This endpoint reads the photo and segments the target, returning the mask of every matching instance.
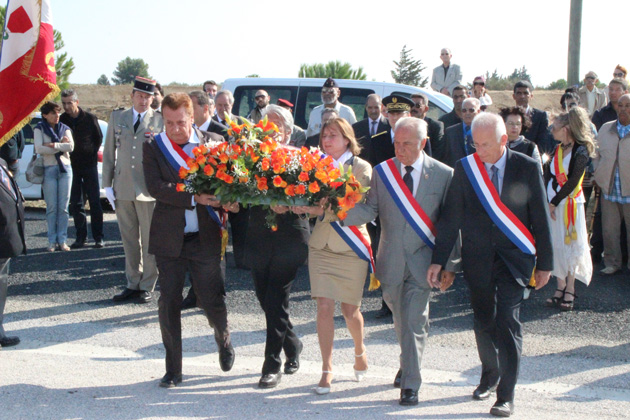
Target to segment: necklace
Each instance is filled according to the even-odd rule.
[[[572,147],[573,143],[568,143],[570,144],[562,144],[561,146],[563,150],[566,150]]]

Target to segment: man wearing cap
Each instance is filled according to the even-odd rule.
[[[221,135],[226,140],[229,138],[227,133],[228,127],[216,121],[212,117],[215,113],[215,104],[213,99],[209,98],[205,92],[201,91],[193,91],[189,93],[193,104],[194,116],[194,124],[202,131],[209,132]]]
[[[332,108],[336,109],[340,117],[344,119],[352,125],[357,122],[355,114],[351,107],[344,105],[339,102],[340,90],[338,84],[333,78],[329,77],[325,82],[322,88],[321,95],[323,104],[316,107],[310,112],[308,128],[307,127],[306,136],[309,137],[319,133],[322,125],[321,113],[324,108]]]
[[[102,184],[105,189],[107,197],[115,210],[125,253],[125,272],[127,283],[125,289],[112,299],[117,302],[124,301],[136,298],[141,304],[151,301],[158,274],[154,256],[149,254],[149,232],[155,201],[150,195],[145,184],[142,161],[142,143],[164,129],[161,114],[153,110],[150,106],[154,98],[155,81],[140,77],[136,77],[131,97],[133,105],[130,109],[113,111],[110,117],[104,149],[102,176]]]
[[[270,96],[266,91],[261,89],[256,92],[254,99],[256,105],[250,112],[247,118],[255,124],[262,120],[264,112],[266,108],[270,101]]]
[[[396,95],[391,95],[383,98],[382,102],[387,111],[389,126],[385,131],[380,132],[373,136],[371,140],[372,144],[372,152],[369,161],[374,167],[382,162],[395,156],[395,152],[394,143],[395,139],[394,128],[397,121],[401,118],[410,116],[411,107],[414,106],[414,102],[405,97]],[[431,154],[431,147],[428,139],[423,150],[430,156]]]
[[[459,65],[453,64],[451,62],[452,55],[450,49],[446,48],[442,48],[440,57],[443,63],[443,64],[435,68],[432,75],[431,86],[434,90],[446,95],[451,95],[454,87],[461,84],[462,74]]]
[[[374,135],[389,130],[389,125],[387,119],[381,115],[381,111],[382,103],[381,98],[377,93],[368,95],[365,107],[368,117],[352,125],[355,136],[361,147],[360,157],[365,160],[370,161],[372,151],[371,139]]]
[[[475,151],[471,128],[474,117],[481,112],[480,107],[480,101],[476,98],[467,98],[462,105],[462,122],[446,129],[444,137],[444,147],[441,161],[452,168],[454,168],[457,161],[464,157],[474,153]]]

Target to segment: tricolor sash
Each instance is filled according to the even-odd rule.
[[[405,184],[393,160],[394,159],[390,159],[376,166],[376,170],[387,189],[390,195],[408,223],[425,243],[432,249],[434,249],[435,243],[435,228],[432,222],[416,200]]]
[[[563,211],[563,218],[566,230],[565,233],[565,244],[569,244],[573,241],[577,240],[577,232],[575,226],[577,215],[577,204],[575,199],[582,194],[582,181],[584,177],[584,173],[583,173],[579,183],[573,191],[566,197],[566,205]],[[561,188],[564,186],[568,179],[563,163],[564,156],[564,152],[560,144],[558,145],[554,157],[554,162],[553,162],[556,181]]]
[[[490,179],[483,163],[477,154],[473,154],[461,159],[462,165],[475,192],[489,216],[501,231],[524,253],[531,255],[535,255],[536,251],[534,238],[529,231],[518,218],[514,215],[512,211],[503,204],[496,189]]]
[[[356,254],[361,259],[369,263],[369,273],[375,273],[375,265],[371,246],[360,231],[357,226],[343,226],[338,222],[331,222],[331,226]]]
[[[191,158],[181,147],[168,138],[165,132],[157,134],[154,138],[156,143],[169,163],[170,163],[178,174],[181,168],[189,169],[189,168],[186,162]],[[207,210],[210,216],[219,226],[222,232],[222,242],[227,242],[227,232],[226,228],[227,222],[227,214],[224,212],[219,212],[210,206],[204,206]],[[225,246],[222,246],[222,255],[224,254]]]

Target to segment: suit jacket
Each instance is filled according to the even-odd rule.
[[[185,211],[195,209],[198,217],[200,239],[203,249],[208,251],[210,255],[221,255],[221,230],[217,223],[212,220],[205,206],[199,205],[193,206],[193,194],[186,192],[176,192],[176,186],[181,180],[178,173],[168,161],[156,143],[153,137],[143,143],[143,169],[149,192],[156,200],[156,205],[152,216],[149,240],[149,254],[168,257],[179,257],[184,243]],[[215,133],[202,132],[196,129],[200,144],[205,144],[211,141],[223,142],[223,138]]]
[[[469,153],[466,152],[465,141],[463,130],[463,122],[448,128],[445,133],[444,140],[444,150],[442,162],[452,168],[454,168],[457,161],[469,154],[474,153],[475,149],[469,149]]]
[[[442,115],[439,119],[439,121],[443,123],[444,127],[445,130],[454,125],[458,124],[462,122],[461,118],[456,114],[455,110],[452,110],[452,111],[446,114]]]
[[[431,88],[439,92],[442,88],[447,87],[451,95],[452,93],[452,89],[457,85],[461,84],[462,76],[461,70],[459,65],[453,64],[451,63],[448,71],[446,77],[445,77],[443,64],[435,68],[434,68],[431,81]]]
[[[371,181],[365,204],[357,204],[349,213],[344,221],[344,225],[357,225],[364,224],[380,216],[381,233],[376,262],[376,276],[383,284],[394,285],[403,283],[406,265],[415,279],[424,282],[431,259],[432,251],[422,240],[408,223],[394,202],[380,176],[375,173]],[[443,210],[446,193],[452,178],[453,170],[425,154],[420,182],[415,195],[416,200],[434,224],[439,221]],[[449,264],[448,268],[456,272],[455,261]],[[400,162],[394,157],[396,167],[400,172]]]
[[[424,120],[427,124],[428,128],[427,132],[430,142],[432,154],[432,157],[438,160],[443,162],[442,158],[444,153],[444,124],[441,122],[425,116]]]
[[[292,131],[290,139],[290,145],[298,148],[304,146],[307,140],[305,130],[304,130],[300,127],[296,125],[294,125]]]
[[[355,137],[362,149],[359,155],[362,159],[369,161],[371,160],[372,150],[370,127],[370,119],[366,117],[366,119],[359,121],[352,125]],[[377,134],[390,129],[387,119],[380,115],[376,131]]]
[[[327,246],[334,252],[345,252],[353,250],[338,234],[331,225],[331,222],[339,221],[335,214],[327,212],[323,220],[317,219],[315,226],[309,241],[309,247],[322,250]],[[352,172],[363,187],[369,185],[372,175],[372,167],[367,161],[355,156],[350,163],[344,164],[346,171],[351,164]],[[366,240],[370,243],[370,238],[364,223],[358,229]]]
[[[146,139],[163,130],[163,123],[161,114],[150,108],[145,114],[139,125],[137,132],[134,132],[133,110],[131,109],[113,111],[110,117],[103,154],[102,181],[103,188],[113,187],[116,199],[125,200],[154,201],[147,188],[145,181],[142,162],[143,158],[143,144]]]
[[[593,109],[593,113],[589,112],[589,116],[593,116],[594,112],[607,105],[608,101],[605,93],[601,90],[595,86],[594,88],[595,96],[595,100]],[[578,91],[580,102],[581,106],[588,111],[588,90],[586,86],[582,86]]]
[[[24,230],[24,199],[15,180],[9,171],[4,160],[0,159],[0,169],[8,178],[11,184],[13,193],[9,190],[9,187],[0,181],[0,258],[10,258],[26,253],[26,248]]]
[[[228,127],[215,120],[214,118],[211,118],[208,126],[206,130],[204,131],[217,134],[221,136],[227,141],[229,137],[227,133]]]
[[[369,161],[373,167],[374,167],[384,161],[395,157],[395,149],[391,135],[391,127],[388,126],[386,131],[377,133],[371,140],[371,155]],[[428,156],[432,156],[432,151],[431,140],[427,139],[423,150]]]
[[[230,114],[230,119],[240,125],[244,123],[244,118],[233,114]],[[216,113],[212,116],[213,120],[221,125],[221,126],[226,127],[226,126],[227,125],[222,123],[223,120],[218,117]],[[219,133],[222,134],[223,136],[223,133]]]
[[[539,148],[542,152],[552,153],[555,146],[555,142],[552,137],[549,130],[549,121],[547,113],[545,111],[534,108],[531,108],[530,116],[532,123],[530,127],[524,135],[524,137],[537,144]]]
[[[461,229],[462,248],[461,252],[464,275],[467,280],[479,284],[487,284],[491,281],[494,258],[497,254],[506,264],[517,281],[523,286],[527,285],[535,267],[540,270],[549,271],[553,270],[553,252],[551,240],[548,205],[540,171],[540,163],[522,154],[506,149],[507,158],[501,194],[501,200],[533,235],[536,243],[537,257],[523,253],[494,223],[482,205],[460,162],[456,164],[453,180],[450,185],[443,214],[436,227],[437,233],[436,244],[433,256],[433,263],[444,266],[448,259],[450,251]]]

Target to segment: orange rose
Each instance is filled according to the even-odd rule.
[[[316,182],[311,182],[308,188],[309,192],[314,193],[312,194],[319,192],[320,190],[319,184]]]
[[[181,183],[178,183],[176,186],[176,191],[180,192],[184,192],[185,190],[185,184]]]
[[[276,187],[283,188],[287,186],[287,183],[279,176],[275,176],[273,179],[273,185]]]
[[[267,190],[268,190],[267,182],[267,178],[263,177],[259,177],[256,175],[257,184],[257,188],[262,191]]]
[[[205,156],[200,154],[200,155],[197,156],[196,161],[199,164],[205,163],[206,159]]]
[[[343,186],[343,182],[335,181],[337,182],[330,182],[330,184],[329,184],[332,188],[336,189],[340,187],[342,184]]]
[[[181,167],[179,171],[179,176],[181,179],[185,179],[188,174],[188,170],[186,168],[182,167]]]
[[[210,165],[205,165],[204,170],[203,168],[204,173],[206,176],[210,176],[214,175],[215,171],[213,167]]]
[[[261,168],[264,172],[265,171],[269,170],[270,164],[270,162],[268,158],[263,158],[263,159],[261,162]]]
[[[213,166],[217,166],[218,164],[218,163],[212,156],[208,156],[207,159],[208,163],[212,164]]]
[[[291,197],[295,196],[295,186],[293,185],[288,185],[285,189],[284,191],[287,196]]]
[[[295,193],[298,195],[303,195],[306,193],[306,189],[305,185],[301,184],[299,184],[295,186]]]
[[[199,165],[195,162],[189,166],[189,170],[188,172],[192,174],[192,173],[196,173],[199,169]]]
[[[303,182],[305,182],[309,181],[310,178],[308,173],[306,172],[301,172],[299,175],[298,179]]]
[[[225,153],[221,153],[219,156],[219,160],[223,163],[227,163],[229,159],[228,155]]]
[[[337,216],[340,220],[344,220],[347,216],[347,212],[341,210],[337,212]]]

